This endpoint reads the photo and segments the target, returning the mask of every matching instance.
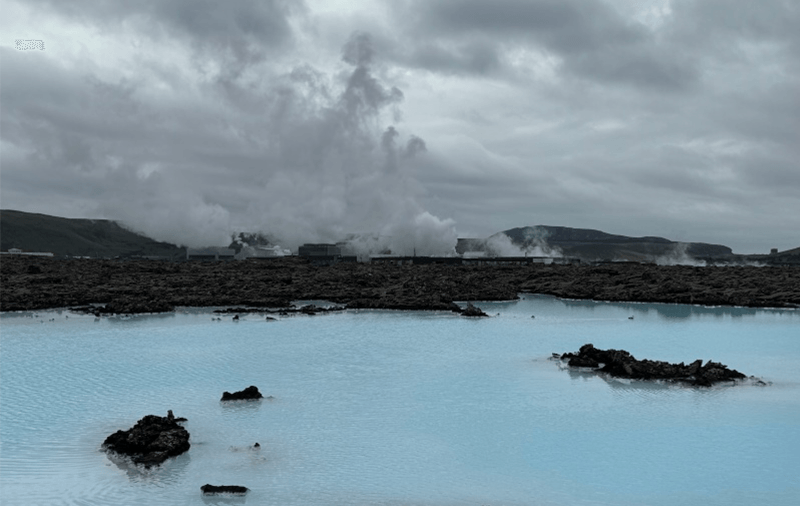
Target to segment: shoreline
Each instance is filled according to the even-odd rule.
[[[626,263],[594,265],[458,266],[437,264],[421,265],[400,265],[361,263],[344,263],[327,266],[312,265],[306,258],[294,257],[224,262],[167,262],[156,260],[71,259],[6,256],[0,263],[0,312],[84,307],[99,304],[103,314],[131,314],[169,312],[178,307],[245,307],[255,309],[278,309],[291,307],[292,301],[323,300],[352,309],[451,310],[454,301],[469,302],[515,300],[522,294],[540,294],[565,299],[628,303],[658,303],[775,309],[800,309],[800,266],[714,266],[700,267]]]

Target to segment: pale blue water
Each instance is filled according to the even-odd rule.
[[[76,504],[477,505],[800,505],[800,312],[640,304],[577,302],[530,296],[517,302],[479,304],[494,318],[474,320],[447,313],[355,311],[268,322],[255,314],[213,323],[208,310],[189,310],[172,315],[100,319],[63,312],[3,315],[0,325],[0,504]],[[772,382],[766,388],[747,383],[706,389],[619,381],[564,369],[548,358],[552,352],[574,351],[589,341],[598,347],[625,348],[638,357],[673,361],[714,360]],[[188,419],[192,450],[148,472],[110,458],[98,448],[108,434],[131,426],[145,414],[166,415],[168,408]],[[236,391],[252,384],[274,400],[226,405],[218,402],[223,390]],[[246,485],[252,491],[244,498],[202,498],[199,487],[205,483]],[[258,440],[261,451],[247,449]]]

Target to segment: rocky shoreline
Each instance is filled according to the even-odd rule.
[[[313,265],[304,258],[294,257],[224,262],[169,262],[153,260],[69,259],[5,256],[0,264],[0,311],[13,311],[84,307],[98,314],[126,314],[173,311],[176,306],[210,307],[239,306],[254,308],[290,308],[292,300],[327,300],[348,308],[419,310],[454,310],[453,301],[514,300],[521,293],[535,293],[567,298],[609,301],[656,302],[705,305],[786,308],[800,308],[800,266],[753,267],[749,266],[723,267],[660,266],[651,264],[619,263],[596,265],[531,265],[509,266],[473,265],[398,265],[370,263],[342,263],[329,266]]]

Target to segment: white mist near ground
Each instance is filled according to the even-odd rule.
[[[688,254],[687,252],[689,245],[688,243],[676,243],[670,253],[660,256],[655,259],[655,263],[658,265],[683,265],[701,267],[706,266],[706,262],[695,258]]]
[[[279,245],[273,246],[252,246],[246,243],[242,243],[240,251],[235,256],[236,259],[257,258],[266,258],[287,256],[291,254],[291,250],[283,249]]]
[[[427,256],[440,255],[451,255],[455,253],[454,247],[457,242],[457,236],[454,222],[448,219],[444,220],[424,211],[415,215],[412,220],[404,221],[391,225],[384,230],[390,236],[389,248],[392,253],[406,256],[411,255],[423,255]]]
[[[563,253],[560,248],[553,246],[548,243],[549,232],[544,228],[537,226],[532,227],[526,227],[523,234],[526,253],[530,256],[563,257]]]
[[[485,243],[486,256],[507,257],[563,257],[563,253],[559,248],[549,245],[547,241],[547,234],[546,230],[536,227],[527,227],[523,233],[523,242],[521,245],[513,242],[509,236],[504,233],[498,233],[488,238]]]
[[[141,209],[138,204],[126,202],[113,210],[114,215],[122,215],[123,219],[119,221],[120,225],[136,233],[150,237],[156,240],[189,247],[224,246],[229,245],[231,216],[229,211],[221,205],[198,202],[188,206],[172,205],[164,206],[154,203],[146,209]],[[169,195],[160,193],[167,189],[156,192],[157,198],[170,199]],[[190,201],[195,196],[189,196]]]

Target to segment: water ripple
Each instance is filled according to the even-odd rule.
[[[532,497],[540,504],[712,504],[723,495],[729,504],[746,504],[761,493],[773,504],[794,504],[799,492],[789,486],[799,472],[796,456],[800,448],[799,353],[793,345],[797,330],[774,315],[758,313],[742,323],[703,314],[675,323],[643,310],[632,326],[625,316],[630,309],[608,305],[574,306],[534,299],[496,305],[501,317],[475,322],[449,314],[416,314],[396,312],[344,312],[317,318],[290,318],[276,326],[244,317],[238,324],[211,321],[208,314],[191,312],[166,318],[94,319],[72,318],[40,324],[31,318],[3,318],[0,361],[0,503],[5,504],[211,504],[342,505],[529,504]],[[559,369],[543,358],[553,351],[575,349],[589,340],[602,347],[634,348],[644,356],[714,356],[727,363],[751,365],[755,372],[769,362],[772,387],[743,386],[699,389],[667,384],[627,381]],[[107,434],[130,427],[145,414],[165,414],[168,409],[188,418],[191,451],[148,470],[99,449]],[[198,487],[204,483],[241,484],[252,488],[246,498],[202,498]],[[274,398],[255,402],[221,403],[221,394],[251,385]],[[759,324],[770,326],[769,339],[752,340],[761,334]]]

